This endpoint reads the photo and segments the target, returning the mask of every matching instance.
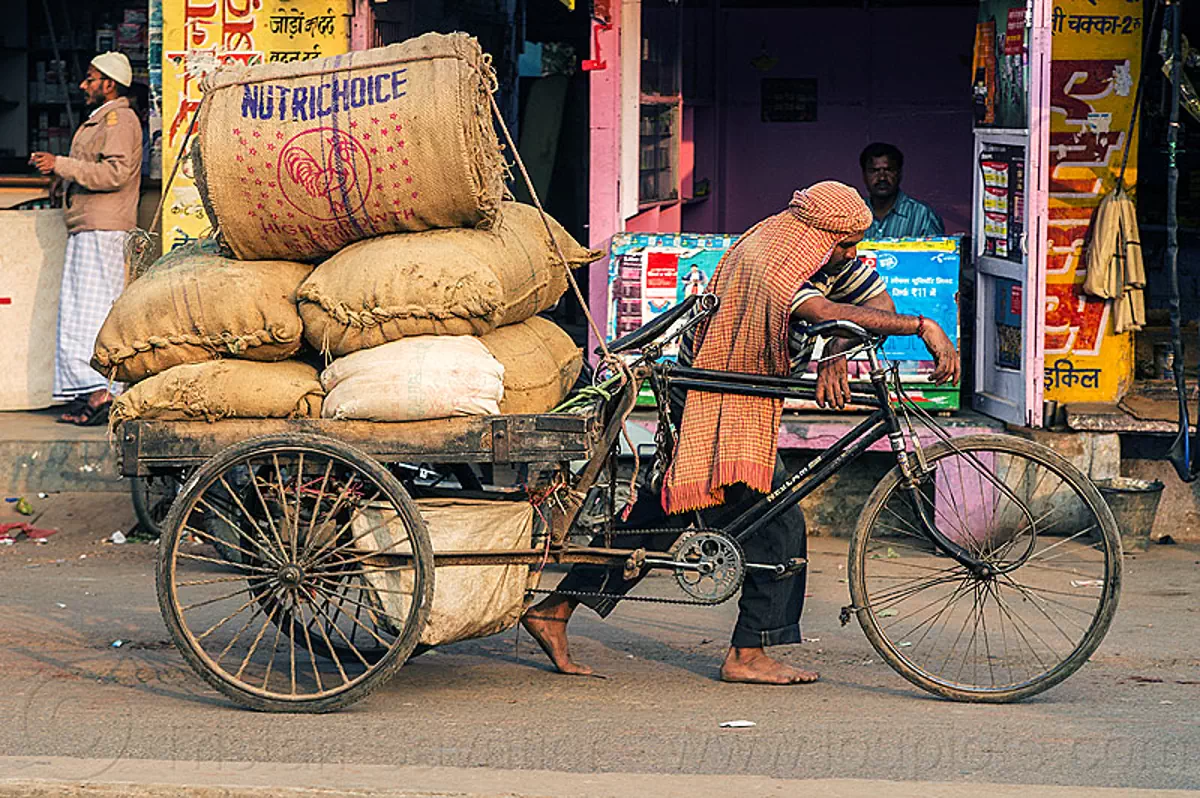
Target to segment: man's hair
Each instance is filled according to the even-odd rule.
[[[133,91],[131,86],[125,86],[114,80],[113,81],[116,91],[117,97],[130,97]]]
[[[895,165],[899,169],[903,169],[904,157],[901,151],[894,145],[882,142],[875,142],[870,144],[861,152],[859,160],[861,169],[865,171],[868,165],[876,158],[887,156]]]

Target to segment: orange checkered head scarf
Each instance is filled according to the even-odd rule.
[[[854,188],[828,180],[796,192],[787,210],[763,220],[740,238],[721,260],[707,289],[721,298],[717,313],[697,332],[695,368],[780,376],[788,374],[787,330],[792,301],[799,288],[827,262],[837,244],[851,236],[864,233],[873,216]],[[685,405],[677,449],[663,489],[663,505],[667,512],[676,513],[722,504],[725,486],[741,482],[762,493],[770,492],[783,403],[781,399],[689,391]]]

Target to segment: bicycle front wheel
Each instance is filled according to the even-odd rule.
[[[856,527],[849,564],[849,583],[856,616],[872,645],[883,659],[910,682],[934,694],[959,701],[1002,703],[1024,699],[1054,686],[1076,671],[1097,648],[1111,623],[1118,601],[1121,571],[1121,541],[1112,513],[1090,480],[1060,455],[1039,444],[1006,435],[975,435],[927,448],[928,475],[915,490],[908,488],[898,468],[888,473],[872,493]],[[992,566],[993,573],[981,577],[934,547],[918,520],[918,505],[942,534]]]

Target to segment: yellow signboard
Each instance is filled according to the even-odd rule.
[[[347,0],[295,0],[285,3],[260,0],[163,0],[163,189],[169,191],[162,220],[163,250],[170,250],[203,235],[211,228],[194,181],[190,159],[185,158],[168,190],[165,182],[174,168],[201,97],[200,83],[204,75],[225,63],[293,62],[346,53],[349,43],[349,17]]]
[[[1045,399],[1063,402],[1115,402],[1126,392],[1133,375],[1133,333],[1116,334],[1112,327],[1112,303],[1084,295],[1081,289],[1086,273],[1084,244],[1092,215],[1105,194],[1115,186],[1128,139],[1141,58],[1143,0],[1056,0],[1052,14],[1051,121],[1045,353]],[[1124,183],[1131,187],[1136,181],[1137,145],[1134,137]]]

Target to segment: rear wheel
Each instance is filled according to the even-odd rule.
[[[432,549],[419,511],[399,482],[377,461],[350,446],[314,435],[282,434],[253,439],[224,450],[194,473],[163,524],[157,577],[160,607],[174,642],[199,675],[242,706],[265,711],[328,712],[360,700],[387,680],[411,654],[428,616],[433,587]],[[222,546],[237,555],[236,560],[221,556]]]
[[[1108,507],[1091,481],[1057,453],[1027,440],[1000,434],[961,437],[926,449],[929,473],[915,492],[908,489],[897,467],[887,474],[874,491],[860,517],[851,548],[849,580],[854,609],[868,639],[883,659],[912,683],[932,693],[955,700],[999,703],[1024,699],[1056,685],[1082,666],[1103,639],[1117,607],[1121,575],[1121,548],[1117,526]],[[935,548],[923,531],[914,507],[919,504],[942,534],[991,565],[992,574],[979,576]]]
[[[161,527],[187,478],[187,469],[174,470],[158,472],[145,476],[133,477],[130,481],[131,499],[138,522],[143,533],[151,538],[161,537]]]

